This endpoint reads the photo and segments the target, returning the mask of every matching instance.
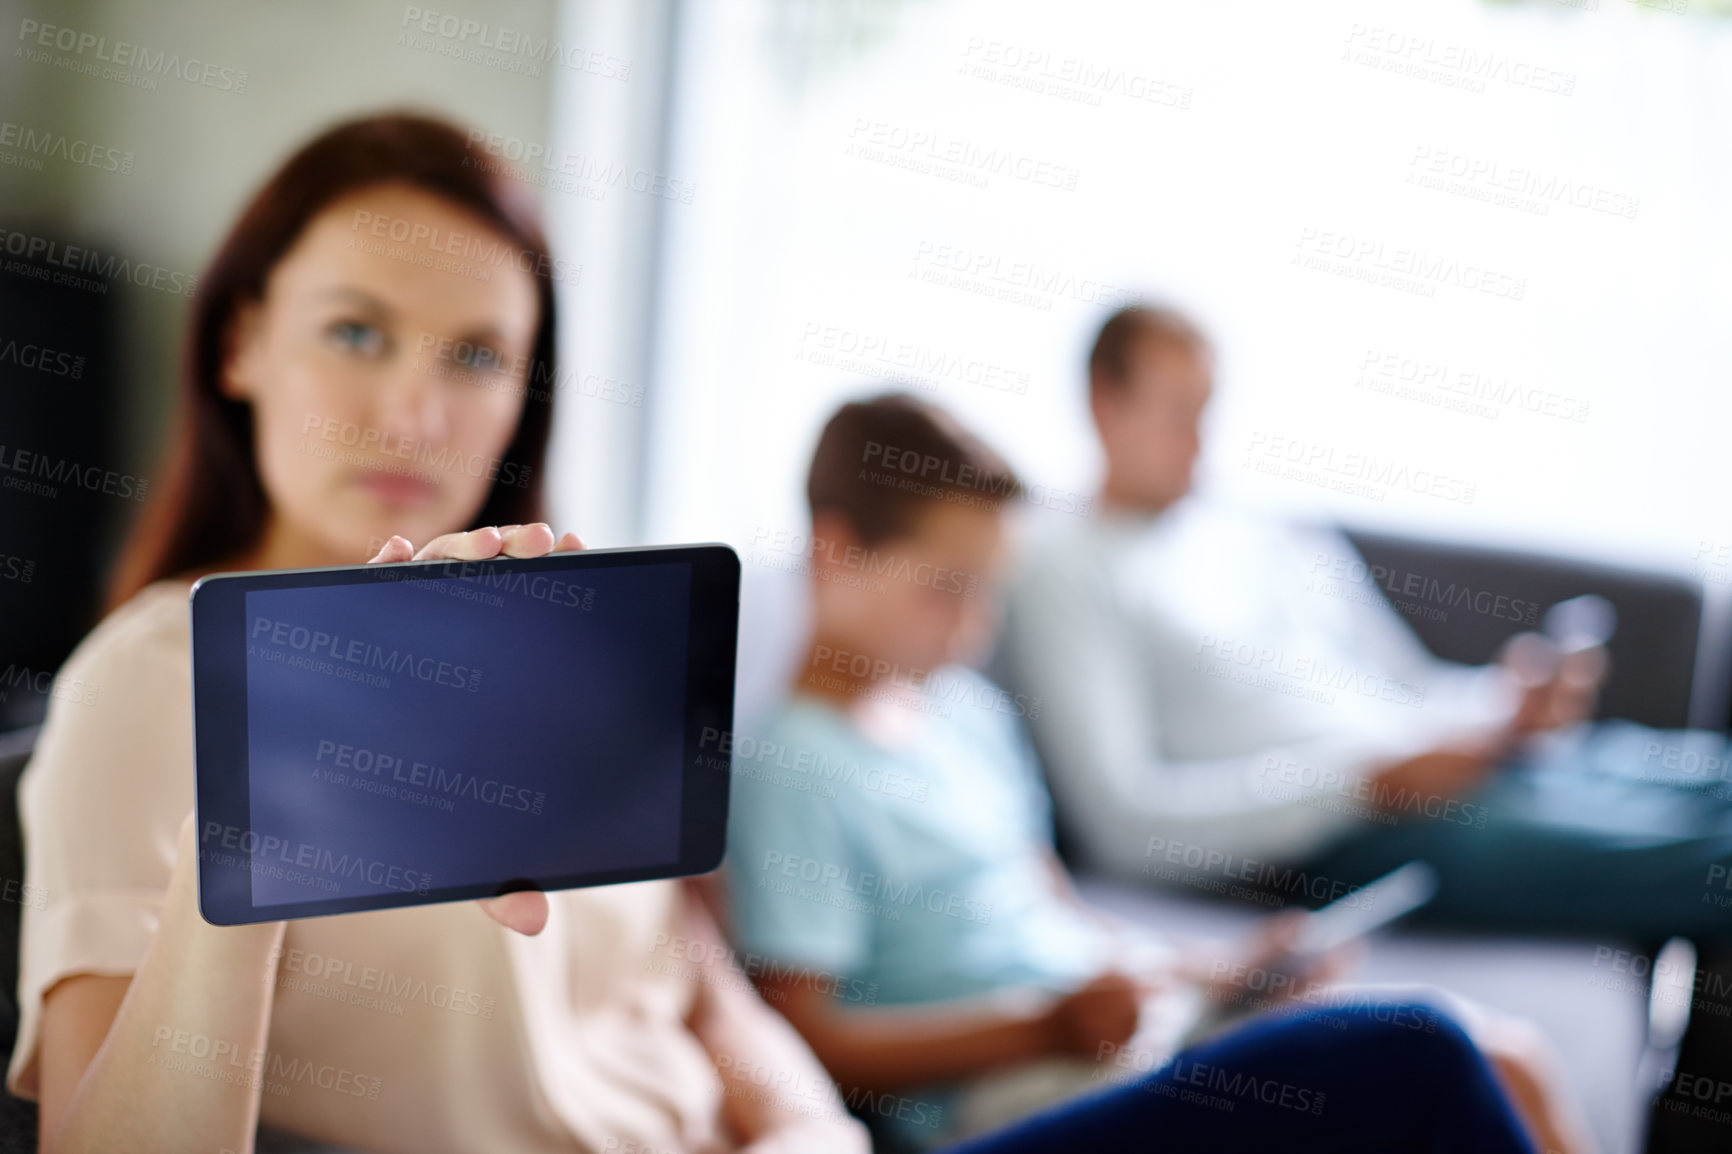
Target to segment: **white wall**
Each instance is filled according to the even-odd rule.
[[[1703,547],[1726,550],[1706,572],[1719,592],[1732,578],[1731,329],[1728,325],[1732,156],[1721,144],[1732,115],[1732,30],[1726,21],[1617,0],[1410,3],[856,4],[854,22],[810,23],[811,7],[698,0],[685,27],[672,162],[700,186],[695,204],[670,218],[647,536],[735,540],[804,523],[798,488],[816,428],[843,395],[884,387],[900,348],[941,366],[979,361],[1028,380],[1021,395],[915,369],[932,396],[990,435],[1037,483],[1087,493],[1098,468],[1082,402],[1080,366],[1093,331],[1122,291],[1160,293],[1189,306],[1217,335],[1224,354],[1221,392],[1209,426],[1205,485],[1241,501],[1410,531],[1556,549],[1689,573]],[[1486,380],[1481,412],[1443,409],[1448,389],[1398,397],[1356,384],[1374,350],[1443,366],[1456,388]],[[1292,448],[1333,461],[1333,477],[1396,476],[1367,495],[1259,473],[1245,464]],[[984,188],[906,167],[999,151],[1049,168],[1027,170],[1072,190],[992,171]],[[1434,157],[1445,167],[1479,165],[1530,190],[1517,207],[1492,202],[1491,176],[1438,190],[1419,182]],[[1418,281],[1428,295],[1351,279],[1352,271],[1379,276],[1414,254],[1443,276]],[[921,280],[920,271],[957,252],[989,270],[954,287]],[[1074,100],[1028,86],[1080,71],[1116,78]],[[1017,285],[1024,264],[1059,284],[1026,304],[981,295]],[[837,343],[873,341],[890,355],[853,361],[822,345],[831,326]],[[1399,480],[1441,488],[1467,501],[1412,491]],[[1462,286],[1489,269],[1492,294]],[[1434,59],[1430,76],[1392,70]]]

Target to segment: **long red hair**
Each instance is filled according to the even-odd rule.
[[[529,255],[537,269],[549,268],[548,252],[529,190],[498,162],[476,150],[463,130],[443,121],[415,114],[387,114],[336,125],[301,148],[261,187],[233,226],[199,283],[192,305],[175,427],[159,477],[163,478],[128,537],[108,587],[107,609],[114,609],[153,581],[210,568],[259,543],[270,504],[258,471],[250,405],[223,396],[220,386],[234,316],[242,302],[261,300],[268,277],[311,220],[332,203],[353,192],[384,183],[404,183],[436,195],[478,216]],[[527,388],[519,425],[502,458],[528,471],[528,485],[496,481],[472,526],[545,521],[542,480],[553,409],[555,307],[551,278],[537,275],[539,315],[529,380],[549,382],[549,388]]]

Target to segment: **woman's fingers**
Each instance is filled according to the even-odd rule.
[[[550,527],[543,522],[511,527],[501,531],[503,535],[501,551],[504,555],[515,557],[539,557],[551,551],[555,543],[555,537]]]
[[[466,532],[446,534],[435,538],[414,555],[413,560],[445,559],[458,560],[484,560],[498,555],[502,547],[503,533],[498,527],[488,526]]]
[[[394,563],[410,560],[414,554],[413,544],[405,538],[393,535],[385,544],[379,552],[367,563]]]
[[[501,555],[523,558],[542,556],[550,552],[582,550],[583,546],[577,534],[568,532],[556,540],[551,527],[542,522],[523,525],[489,526],[466,532],[446,534],[432,540],[417,552],[410,541],[400,536],[391,537],[369,563],[392,563],[413,560],[483,560]],[[525,890],[477,902],[493,920],[513,931],[531,936],[541,933],[551,913],[545,893]],[[182,833],[183,842],[191,838],[191,817]]]
[[[520,891],[489,899],[481,899],[478,903],[487,914],[506,928],[528,936],[538,935],[548,922],[550,910],[546,894],[538,891]]]
[[[585,546],[577,534],[569,531],[556,539],[551,527],[544,522],[496,527],[488,526],[466,532],[446,534],[432,540],[418,552],[405,537],[392,536],[368,563],[393,563],[414,560],[484,560],[500,555],[518,558],[532,558],[555,552],[581,551]]]
[[[488,526],[463,533],[447,534],[434,539],[412,556],[414,560],[442,559],[459,560],[483,560],[502,555],[521,558],[541,556],[558,548],[567,549],[582,548],[575,534],[568,533],[557,542],[551,528],[544,521],[528,524],[499,527]]]

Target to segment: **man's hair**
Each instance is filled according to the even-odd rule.
[[[1022,494],[1021,483],[1002,457],[943,410],[906,394],[893,393],[845,404],[827,421],[815,449],[808,476],[807,497],[813,515],[828,511],[843,516],[868,546],[912,532],[923,509],[935,503],[950,502],[996,511]]]
[[[1206,336],[1199,326],[1184,314],[1169,306],[1145,303],[1126,307],[1115,313],[1103,324],[1089,356],[1088,371],[1091,390],[1123,388],[1130,373],[1132,350],[1142,343],[1159,342],[1179,345],[1195,351],[1206,351],[1210,347]]]

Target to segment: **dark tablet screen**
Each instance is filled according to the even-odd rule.
[[[713,726],[721,705],[695,701],[716,678],[693,675],[694,563],[657,551],[643,563],[558,567],[548,558],[528,562],[389,567],[340,584],[251,582],[224,616],[231,642],[244,645],[244,694],[228,693],[230,706],[244,704],[244,727],[200,716],[201,879],[214,878],[232,907],[245,895],[257,918],[214,917],[226,922],[308,914],[307,903],[355,909],[493,892],[517,883],[554,887],[580,877],[668,876],[692,846],[681,835],[693,809],[685,795],[695,711]],[[244,740],[244,783],[213,779],[240,776],[233,761]]]

